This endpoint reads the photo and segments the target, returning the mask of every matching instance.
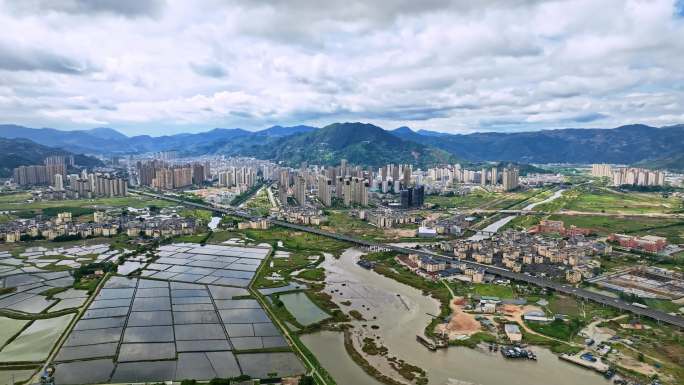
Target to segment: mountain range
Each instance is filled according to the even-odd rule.
[[[354,163],[374,166],[389,162],[410,162],[423,165],[459,160],[467,162],[506,161],[521,163],[597,163],[602,162],[627,164],[658,165],[675,170],[684,170],[684,125],[657,127],[637,124],[608,129],[561,129],[530,132],[453,134],[422,130],[414,131],[408,127],[386,130],[370,124],[358,123],[336,123],[320,128],[302,125],[289,127],[275,126],[255,132],[237,128],[232,129],[218,128],[206,132],[153,137],[145,135],[128,137],[111,128],[100,128],[76,131],[64,131],[48,128],[36,129],[13,125],[0,125],[0,137],[29,139],[43,145],[56,147],[75,152],[91,153],[121,154],[176,150],[185,155],[212,154],[247,155],[295,164],[303,161],[325,164],[335,163],[344,158]]]
[[[87,130],[78,130],[66,131],[49,128],[31,128],[15,125],[0,125],[0,137],[9,138],[22,138],[31,140],[39,144],[66,149],[74,152],[91,153],[124,154],[176,150],[182,151],[190,154],[213,144],[215,148],[221,148],[220,143],[243,138],[254,139],[255,143],[266,138],[278,138],[300,133],[310,132],[318,128],[303,125],[290,127],[274,126],[258,132],[253,132],[238,128],[230,129],[218,128],[205,132],[193,134],[186,133],[155,137],[144,135],[129,137],[111,128],[100,127]]]
[[[295,165],[305,161],[312,164],[337,164],[342,159],[347,159],[350,163],[371,166],[380,166],[391,162],[400,163],[410,163],[423,166],[441,163],[450,163],[456,161],[455,157],[445,151],[398,137],[372,124],[354,123],[335,123],[322,128],[307,132],[292,135],[276,141],[270,140],[263,144],[252,146],[243,150],[243,154],[261,158],[285,161]]]
[[[393,131],[394,134],[404,139],[436,147],[471,161],[481,161],[504,160],[528,163],[610,163],[631,164],[660,159],[664,160],[678,155],[684,151],[684,125],[658,127],[636,124],[609,129],[563,129],[513,133],[476,133],[464,135],[427,135],[423,132],[414,132],[404,127]]]

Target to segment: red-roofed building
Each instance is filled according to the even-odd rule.
[[[611,234],[608,239],[611,241],[616,242],[621,246],[626,248],[642,250],[653,253],[656,253],[663,250],[667,245],[667,240],[663,237],[649,235],[641,237],[622,234]]]

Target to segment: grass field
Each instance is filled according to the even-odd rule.
[[[314,268],[316,269],[311,269],[305,270],[298,274],[297,277],[307,280],[312,281],[321,281],[325,280],[325,270],[322,268]]]
[[[525,230],[533,226],[538,224],[543,217],[536,215],[520,215],[515,218],[506,224],[502,229],[512,229]]]
[[[333,231],[346,234],[358,236],[367,239],[374,239],[383,238],[385,234],[383,230],[357,218],[354,218],[344,212],[338,211],[327,211],[328,222],[324,226]]]
[[[175,206],[170,202],[141,196],[133,195],[125,197],[120,197],[89,199],[70,200],[58,201],[44,201],[27,203],[27,199],[31,198],[29,194],[0,195],[0,211],[39,212],[48,209],[69,208],[73,209],[80,208],[94,208],[125,207],[142,208],[151,206],[162,207]]]
[[[351,246],[348,243],[309,233],[301,232],[280,227],[273,227],[267,230],[255,230],[251,229],[236,231],[225,231],[215,232],[211,242],[220,242],[232,238],[239,238],[244,235],[255,243],[268,243],[275,246],[278,241],[282,241],[284,248],[297,252],[308,253],[306,252],[315,253],[326,252],[335,255],[341,254],[347,248]]]
[[[473,287],[473,293],[482,296],[491,296],[498,297],[504,299],[515,298],[515,294],[513,290],[510,286],[499,285],[495,284],[475,284]]]
[[[245,203],[245,207],[250,209],[258,215],[263,216],[268,215],[270,210],[271,206],[266,188],[262,188],[250,199]]]
[[[576,216],[564,215],[551,215],[548,219],[555,220],[562,220],[566,227],[572,225],[594,229],[598,234],[607,235],[613,232],[642,235],[653,235],[666,237],[669,242],[677,244],[684,243],[684,220],[679,219],[661,218],[631,217]]]
[[[70,212],[74,218],[79,218],[78,221],[88,221],[92,220],[92,215],[94,211],[112,208],[123,208],[127,207],[142,208],[154,206],[159,208],[173,206],[173,203],[142,196],[132,195],[125,197],[120,197],[55,201],[26,202],[32,195],[25,193],[18,193],[20,194],[0,195],[0,211],[10,211],[10,215],[4,214],[0,215],[0,223],[6,222],[17,217],[22,218],[32,218],[40,214],[49,217],[56,217],[59,212]]]
[[[451,208],[477,208],[491,203],[501,198],[501,194],[492,193],[482,190],[477,190],[465,196],[449,196],[429,195],[425,197],[425,203],[434,204],[440,208],[450,209]]]
[[[302,253],[294,252],[287,258],[273,258],[269,264],[264,266],[261,273],[255,278],[255,287],[261,288],[266,287],[282,286],[285,282],[272,281],[267,279],[272,273],[276,272],[289,281],[291,272],[304,268],[312,264],[312,262],[308,259],[309,253]]]
[[[570,201],[565,208],[569,210],[593,212],[620,213],[669,213],[677,210],[681,208],[681,200],[677,198],[663,198],[660,194],[654,193],[623,193],[605,189],[592,189],[582,191],[576,199]]]
[[[203,221],[204,225],[211,221],[212,216],[212,212],[207,210],[197,209],[185,209],[180,212],[180,216],[188,217],[192,217],[199,220]]]
[[[569,321],[554,320],[552,323],[544,324],[533,322],[526,322],[526,325],[531,329],[541,334],[565,341],[571,341],[574,336],[578,333],[582,326],[580,322],[574,319]]]
[[[0,214],[0,224],[6,223],[14,219],[14,217],[10,215],[4,214]]]
[[[660,193],[641,193],[635,192],[625,193],[601,187],[591,185],[574,188],[565,192],[562,197],[551,202],[537,206],[535,210],[547,212],[555,212],[561,209],[575,211],[626,214],[663,213],[669,213],[676,212],[682,209],[682,199],[672,197],[664,198]]]
[[[430,195],[426,197],[426,203],[434,204],[441,208],[454,208],[471,209],[475,208],[488,209],[509,209],[522,208],[523,206],[536,201],[542,200],[552,194],[549,190],[539,189],[533,189],[524,191],[504,192],[490,192],[483,189],[478,189],[465,196],[448,196]]]
[[[23,202],[31,198],[31,194],[22,192],[23,193],[1,194],[0,195],[0,205],[5,205],[3,204],[7,203]]]
[[[668,300],[649,299],[645,299],[646,305],[648,305],[650,308],[660,310],[668,313],[672,312],[679,313],[679,308],[682,306]]]
[[[549,298],[549,303],[548,308],[555,314],[564,314],[573,317],[580,317],[582,312],[580,308],[580,304],[576,298],[568,296],[555,295]]]
[[[525,191],[519,191],[503,193],[497,193],[500,195],[500,199],[490,204],[485,208],[492,209],[520,209],[529,204],[540,201],[547,198],[552,194],[552,190],[538,189],[532,189]]]

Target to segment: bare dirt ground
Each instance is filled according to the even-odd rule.
[[[461,336],[469,336],[476,333],[481,330],[481,324],[475,319],[473,315],[463,312],[463,306],[465,303],[464,297],[456,297],[450,302],[450,307],[452,311],[452,316],[450,320],[447,324],[438,324],[434,332],[447,335],[449,339],[455,339]]]
[[[384,232],[386,237],[391,238],[413,237],[417,236],[416,235],[416,230],[414,229],[402,229],[396,228],[398,229],[385,229]]]
[[[616,360],[619,365],[624,368],[641,374],[650,377],[658,373],[654,367],[647,363],[641,362],[631,357],[624,357]]]

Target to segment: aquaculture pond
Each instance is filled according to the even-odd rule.
[[[299,323],[306,326],[323,320],[330,317],[330,316],[313,303],[307,296],[306,293],[291,293],[280,295],[279,298],[283,303],[287,309],[295,318]]]

